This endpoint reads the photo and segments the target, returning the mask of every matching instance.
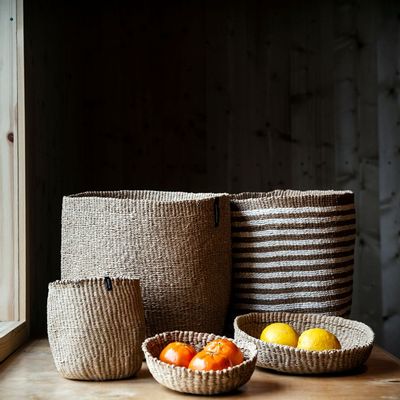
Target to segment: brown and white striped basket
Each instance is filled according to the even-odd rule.
[[[144,314],[140,288],[138,280],[122,278],[111,279],[107,278],[93,278],[93,279],[57,281],[49,284],[49,288],[47,308],[47,322],[49,342],[51,350],[57,370],[65,378],[81,380],[103,380],[120,379],[132,376],[140,369],[143,357],[141,347],[145,334]]]
[[[348,191],[308,191],[279,190],[267,193],[242,193],[231,196],[233,262],[233,293],[234,311],[236,315],[254,311],[280,311],[322,313],[330,315],[348,316],[351,308],[355,234],[355,213],[353,193]]]
[[[250,342],[233,341],[241,350],[245,360],[240,364],[223,370],[215,371],[196,371],[183,367],[179,367],[165,363],[159,360],[159,356],[162,350],[167,344],[177,341],[190,344],[200,351],[208,342],[221,337],[213,334],[187,331],[173,331],[158,334],[153,337],[146,339],[142,346],[148,368],[152,375],[159,383],[168,388],[177,391],[186,393],[210,395],[229,392],[243,386],[251,377],[255,368],[257,356],[256,346]]]
[[[61,272],[63,279],[78,279],[93,276],[124,276],[140,279],[145,312],[147,336],[174,329],[204,331],[222,333],[229,305],[231,281],[231,245],[229,196],[220,194],[201,194],[177,192],[139,191],[113,191],[109,192],[90,192],[64,197],[62,219]]]
[[[258,351],[257,366],[291,374],[318,374],[339,372],[354,369],[366,362],[372,350],[374,339],[374,332],[366,325],[360,322],[334,316],[329,316],[320,314],[272,312],[268,313],[251,313],[239,316],[234,320],[235,340],[251,342],[257,346]],[[342,348],[339,350],[315,351],[303,350],[288,346],[266,343],[259,339],[262,330],[268,325],[275,322],[289,323],[300,334],[305,330],[317,327],[325,329],[337,336]]]

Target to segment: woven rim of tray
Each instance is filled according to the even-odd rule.
[[[213,334],[188,331],[172,331],[158,334],[145,340],[142,345],[142,349],[144,353],[150,371],[155,379],[160,383],[174,390],[188,393],[201,394],[215,394],[230,391],[246,383],[250,378],[255,368],[257,356],[257,351],[256,346],[252,343],[239,341]],[[182,367],[168,364],[161,361],[149,351],[148,347],[153,342],[164,342],[166,345],[174,341],[182,341],[196,346],[201,342],[195,338],[200,338],[204,339],[208,342],[215,339],[223,338],[233,341],[244,353],[245,359],[241,364],[221,370],[213,371],[197,371]],[[173,384],[166,382],[165,378],[168,379],[176,380],[177,386]],[[235,378],[231,382],[229,379],[231,376]],[[191,336],[192,340],[184,339]]]
[[[234,320],[235,339],[252,342],[257,346],[258,353],[257,366],[277,370],[277,371],[304,374],[337,372],[356,368],[366,361],[372,349],[374,338],[374,333],[370,327],[361,322],[334,316],[329,316],[321,314],[277,312],[269,312],[259,313],[255,312],[239,316]],[[280,321],[286,323],[296,323],[303,321],[310,323],[314,327],[318,327],[319,322],[323,324],[327,327],[332,326],[339,327],[359,332],[359,343],[353,346],[336,350],[312,351],[286,346],[264,342],[246,332],[247,324],[266,324]],[[279,362],[283,358],[292,362],[285,365]],[[314,369],[309,366],[310,361],[318,366]]]

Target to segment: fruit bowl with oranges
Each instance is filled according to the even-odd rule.
[[[238,388],[246,383],[254,372],[257,356],[256,344],[238,341],[219,336],[213,334],[188,331],[173,331],[161,333],[147,339],[143,342],[142,347],[150,373],[161,384],[173,390],[186,393],[211,395],[231,391]]]
[[[251,342],[257,346],[258,353],[257,366],[293,374],[317,374],[339,372],[354,369],[363,364],[369,356],[372,349],[374,338],[374,332],[368,326],[360,322],[335,316],[329,316],[320,314],[276,312],[266,312],[262,313],[252,313],[239,316],[234,320],[235,340]]]

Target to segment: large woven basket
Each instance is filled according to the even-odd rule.
[[[355,234],[355,219],[354,194],[348,191],[309,191],[278,190],[267,193],[242,193],[231,196],[232,223],[233,271],[233,291],[234,315],[255,311],[279,311],[321,313],[329,315],[348,316],[351,308]]]
[[[256,345],[258,350],[257,366],[293,374],[316,374],[338,372],[354,369],[362,365],[368,358],[373,347],[374,333],[368,326],[360,322],[333,316],[327,316],[319,314],[286,313],[281,312],[273,312],[269,313],[251,313],[237,317],[234,322],[235,340],[247,341]],[[291,324],[298,333],[308,329],[317,327],[325,329],[336,335],[341,344],[341,350],[315,351],[308,351],[292,347],[266,343],[258,339],[263,329],[269,324],[275,322],[281,322]]]
[[[153,337],[146,339],[142,346],[149,370],[155,379],[161,384],[173,390],[186,393],[211,395],[221,393],[228,392],[238,388],[248,382],[255,369],[257,354],[256,345],[246,342],[234,341],[236,345],[240,348],[244,356],[244,361],[239,365],[218,371],[196,371],[183,367],[179,367],[164,363],[158,358],[163,348],[168,344],[175,341],[179,341],[193,345],[197,351],[201,350],[207,343],[220,337],[213,334],[192,332],[190,331],[174,331],[158,334]]]
[[[139,281],[125,278],[110,279],[106,278],[92,278],[94,279],[57,281],[49,284],[47,314],[49,343],[57,370],[64,378],[83,380],[105,380],[126,378],[132,376],[140,369],[143,357],[141,346],[145,333],[144,313],[140,290]]]
[[[120,191],[116,192],[89,192],[66,197],[63,202],[62,225],[61,270],[63,279],[78,279],[93,276],[126,276],[140,279],[142,291],[148,336],[159,332],[179,329],[222,333],[229,302],[231,282],[231,251],[229,198],[225,195],[143,191]]]

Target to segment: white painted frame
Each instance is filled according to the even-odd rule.
[[[23,25],[23,0],[0,0],[0,362],[10,354],[26,340],[29,334],[29,328],[27,310],[27,274],[26,251],[26,192],[25,169],[25,121],[24,98],[24,48]]]

